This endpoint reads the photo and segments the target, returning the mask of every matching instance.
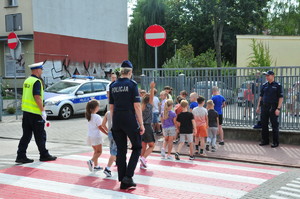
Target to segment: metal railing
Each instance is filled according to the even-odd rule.
[[[175,100],[180,91],[185,90],[190,94],[192,92],[196,92],[206,98],[204,99],[210,99],[212,94],[211,91],[212,86],[219,86],[221,93],[226,99],[227,106],[223,109],[224,121],[224,126],[237,127],[253,127],[260,119],[260,115],[255,112],[260,92],[260,86],[266,81],[264,76],[261,74],[265,71],[272,70],[275,74],[275,81],[279,82],[282,84],[284,91],[284,101],[280,117],[279,116],[280,128],[286,130],[300,130],[300,119],[299,115],[300,109],[300,69],[299,65],[294,67],[258,67],[214,68],[180,68],[156,69],[158,70],[148,68],[142,69],[141,82],[141,88],[149,91],[149,85],[151,81],[155,80],[158,93],[163,90],[164,86],[170,86],[173,88],[172,95]],[[244,96],[244,92],[247,88],[248,85],[253,95],[251,104],[245,103]],[[245,115],[245,109],[247,106],[247,111]]]

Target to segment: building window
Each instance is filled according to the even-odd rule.
[[[5,7],[14,7],[18,6],[18,0],[7,0],[7,6]]]
[[[21,31],[22,29],[22,14],[20,13],[16,13],[18,14],[13,14],[5,15],[6,28],[6,32]]]
[[[4,61],[5,67],[5,77],[8,78],[13,78],[15,75],[15,68],[16,70],[16,77],[21,78],[21,77],[25,77],[25,66],[24,53],[21,51],[20,55],[16,60],[12,58],[10,51],[11,51],[7,45],[5,45]]]

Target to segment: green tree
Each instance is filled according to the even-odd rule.
[[[162,0],[138,0],[136,7],[133,11],[133,18],[129,27],[128,32],[129,59],[132,61],[133,65],[137,67],[136,72],[140,71],[144,67],[154,67],[154,49],[146,44],[144,38],[144,33],[147,28],[151,25],[156,24],[164,26],[165,24],[165,13],[166,7]],[[158,62],[160,66],[165,60],[165,45],[158,48]]]
[[[269,4],[269,9],[273,11],[269,13],[269,20],[266,26],[268,33],[274,35],[299,35],[300,31],[300,2],[299,0],[295,1],[282,1],[274,0]]]

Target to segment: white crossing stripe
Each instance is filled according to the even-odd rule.
[[[291,192],[280,191],[276,191],[276,193],[278,193],[290,196],[300,198],[300,195],[299,194],[289,193]]]
[[[289,191],[296,192],[300,193],[300,189],[296,189],[287,187],[281,187],[281,189]]]
[[[271,195],[270,198],[277,199],[289,199],[287,198],[275,195]]]
[[[71,184],[52,181],[32,178],[28,177],[23,177],[12,175],[0,173],[0,184],[5,184],[10,185],[39,190],[46,191],[54,193],[64,194],[72,196],[88,198],[95,198],[116,199],[114,198],[123,199],[125,198],[134,199],[138,197],[135,195],[122,192],[113,191],[105,189],[89,187],[80,185]],[[139,196],[138,198],[144,199],[150,199],[149,197]]]
[[[300,184],[300,181],[293,180],[292,183]]]
[[[292,184],[293,183],[288,183],[287,186],[294,187],[295,188],[299,188],[300,191],[300,185]]]
[[[185,163],[202,166],[215,167],[221,168],[234,169],[246,171],[258,172],[275,175],[279,175],[285,172],[280,171],[265,169],[259,168],[255,168],[239,166],[233,165],[221,164],[210,162],[205,162],[180,160],[181,161],[174,161],[177,162]],[[150,157],[149,157],[146,159],[161,160],[161,158],[160,157],[152,156]]]
[[[263,169],[265,168],[254,168],[245,166],[230,165],[226,164],[222,164],[211,162],[205,162],[186,160],[179,160],[179,161],[163,159],[161,157],[155,156],[148,156],[147,159],[157,160],[162,160],[171,161],[177,163],[177,162],[190,164],[193,165],[205,166],[222,168],[235,169],[245,171],[259,172],[262,173],[274,175],[279,175],[285,172],[282,171],[274,170],[272,170],[268,169],[270,168]],[[109,151],[103,149],[102,154],[110,154]],[[222,161],[217,161],[220,162]],[[101,159],[101,156],[100,157]]]
[[[227,179],[231,181],[239,182],[244,183],[249,183],[259,185],[267,181],[266,179],[263,179],[251,177],[236,175],[213,172],[198,170],[192,170],[192,175],[196,176],[213,178],[222,180]],[[161,171],[165,172],[166,171],[174,173],[183,174],[191,173],[191,169],[182,168],[174,167],[159,165],[151,164],[148,169]],[[65,156],[64,159],[67,159],[80,160],[84,161],[88,159],[87,156],[73,155],[69,155],[71,156]],[[106,164],[107,160],[102,159],[104,158],[99,158],[98,162]]]
[[[172,189],[180,190],[189,192],[193,192],[205,194],[216,195],[224,197],[233,198],[239,198],[248,193],[248,192],[235,189],[226,188],[209,185],[192,183],[188,182],[181,181],[177,181],[161,178],[151,176],[135,175],[134,179],[137,184],[142,184],[150,186],[157,186]],[[94,173],[90,173],[85,167],[80,167],[58,164],[46,162],[38,165],[33,163],[29,164],[24,164],[23,167],[28,167],[48,170],[69,173],[87,175],[93,176],[98,175]],[[117,177],[116,175],[111,179],[116,179]],[[218,192],[215,191],[218,190]]]
[[[148,39],[164,39],[165,37],[165,33],[146,33],[145,38]]]

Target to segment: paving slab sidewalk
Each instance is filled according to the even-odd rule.
[[[248,141],[230,140],[226,140],[224,147],[219,144],[216,152],[212,152],[210,151],[206,152],[207,156],[206,158],[213,158],[229,160],[241,161],[246,162],[259,163],[271,165],[277,165],[282,166],[295,167],[300,168],[300,146],[292,145],[286,145],[282,144],[276,148],[271,148],[271,145],[265,146],[258,146],[259,142]],[[162,137],[156,137],[157,142],[154,151],[159,153],[162,145]],[[181,154],[184,155],[189,155],[189,149],[186,144],[182,149]],[[177,148],[178,144],[174,144],[173,151],[174,153]],[[196,158],[203,158],[203,157],[198,156],[196,154]]]

